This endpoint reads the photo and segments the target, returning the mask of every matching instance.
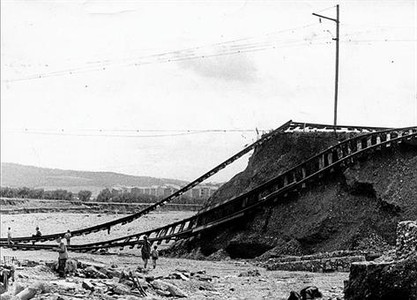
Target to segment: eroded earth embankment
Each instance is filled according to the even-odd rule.
[[[298,255],[339,250],[371,250],[380,251],[395,244],[396,225],[399,221],[416,218],[417,212],[417,146],[404,143],[396,147],[388,148],[360,158],[354,165],[344,169],[338,169],[317,181],[301,194],[291,194],[284,200],[260,209],[249,217],[227,227],[202,236],[187,245],[182,244],[179,250],[183,252],[198,250],[205,255],[210,255],[220,249],[232,257],[251,258],[263,255],[265,258],[278,255]],[[247,168],[224,185],[206,204],[209,205],[245,192],[292,167],[338,142],[333,133],[321,133],[302,132],[290,134],[286,133],[278,135],[256,150],[250,159]],[[339,135],[339,140],[354,135],[350,134]]]

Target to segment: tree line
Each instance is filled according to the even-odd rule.
[[[0,187],[0,196],[7,198],[22,198],[39,199],[62,200],[73,200],[75,197],[74,193],[66,190],[61,189],[53,190],[35,189],[26,187],[13,188],[9,187]],[[91,197],[91,191],[90,194]]]
[[[163,198],[152,195],[142,194],[136,192],[122,191],[106,188],[99,192],[96,198],[92,198],[92,192],[88,190],[82,190],[77,193],[74,193],[63,189],[51,190],[37,189],[25,187],[14,188],[8,187],[0,187],[0,197],[9,198],[45,199],[52,200],[74,200],[87,201],[94,200],[100,202],[109,202],[132,203],[154,203],[159,201]],[[201,204],[206,200],[191,198],[184,195],[175,199],[170,203],[183,204]]]

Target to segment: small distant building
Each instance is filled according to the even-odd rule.
[[[161,186],[137,187],[128,187],[116,186],[112,188],[112,193],[119,193],[130,192],[137,195],[151,195],[160,198],[164,198],[169,196],[181,189],[182,187],[177,185],[171,184],[166,184]],[[205,185],[199,185],[185,192],[181,197],[189,198],[199,200],[203,200],[207,199],[213,195],[215,191],[219,188],[219,185],[209,184]]]

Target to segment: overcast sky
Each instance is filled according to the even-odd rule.
[[[120,172],[129,174],[192,180],[241,149],[256,138],[255,129],[270,130],[289,120],[332,124],[333,118],[335,35],[335,23],[312,16],[313,11],[335,18],[335,5],[340,2],[341,26],[339,124],[404,127],[417,124],[416,51],[417,28],[416,1],[120,1],[3,1],[1,5],[1,160],[43,167],[83,170]],[[226,180],[245,166],[247,157],[215,177],[214,181]],[[183,134],[182,130],[203,130],[208,129],[251,130],[238,132],[219,132]]]

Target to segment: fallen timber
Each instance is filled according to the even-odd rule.
[[[84,252],[117,247],[140,247],[144,235],[148,235],[151,242],[161,243],[192,237],[230,222],[237,220],[254,212],[257,208],[272,202],[284,200],[289,193],[300,192],[325,174],[333,171],[337,168],[345,168],[354,163],[358,158],[371,154],[375,151],[386,149],[404,142],[417,141],[417,127],[402,128],[374,131],[353,137],[327,149],[298,165],[246,193],[201,210],[194,216],[151,230],[115,239],[99,242],[80,245],[70,245],[69,250]],[[16,249],[54,249],[57,245],[29,245],[21,243],[15,243],[12,247]],[[7,247],[7,243],[1,242],[0,246]]]

